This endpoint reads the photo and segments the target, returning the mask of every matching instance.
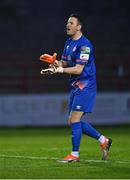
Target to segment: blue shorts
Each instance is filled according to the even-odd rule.
[[[69,110],[69,114],[72,111],[82,111],[80,112],[88,113],[92,112],[93,107],[95,102],[96,96],[96,92],[88,91],[86,88],[82,90],[79,89],[71,90],[70,95]]]

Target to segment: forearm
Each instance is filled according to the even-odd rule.
[[[63,67],[67,67],[67,62],[60,60],[61,61],[55,60],[55,63],[54,61],[53,65]]]
[[[54,64],[49,67],[51,68],[41,70],[41,72],[39,73],[44,74],[50,74],[59,73],[63,73],[77,75],[81,74],[83,70],[84,66],[85,65],[81,65],[77,64],[76,66],[72,67],[63,67],[59,65],[59,62],[56,62],[55,66]]]
[[[62,60],[60,60],[59,62],[58,60],[58,65],[62,67],[67,67],[67,62],[66,62]]]
[[[81,68],[79,68],[75,66],[76,67],[67,67],[63,68],[63,73],[70,74],[72,74],[75,75],[73,74],[77,75],[81,74],[81,73],[83,69]]]

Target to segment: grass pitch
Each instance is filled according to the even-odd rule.
[[[97,141],[91,138],[84,135],[83,136],[80,149],[80,162],[74,163],[70,163],[64,164],[57,162],[58,159],[62,159],[66,154],[71,152],[71,134],[69,128],[22,128],[14,129],[1,128],[0,131],[0,178],[3,179],[42,179],[92,179],[96,178],[105,179],[116,179],[121,178],[125,179],[130,178],[130,126],[125,126],[121,127],[102,127],[98,128],[98,130],[109,137],[113,138],[113,144],[110,150],[109,156],[107,161],[101,161],[101,153]]]

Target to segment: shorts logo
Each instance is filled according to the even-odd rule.
[[[81,107],[82,106],[77,105],[76,108],[77,109],[79,110]]]

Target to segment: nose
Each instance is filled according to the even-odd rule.
[[[67,24],[66,27],[68,29],[70,29],[70,25]]]
[[[69,27],[70,23],[68,22],[67,21],[66,27]]]

